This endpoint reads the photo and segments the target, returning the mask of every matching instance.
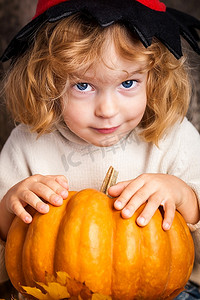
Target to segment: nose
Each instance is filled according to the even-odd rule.
[[[117,97],[114,93],[110,91],[105,91],[107,92],[100,93],[97,98],[95,110],[95,115],[99,117],[106,118],[111,118],[117,115],[119,111],[119,106]]]

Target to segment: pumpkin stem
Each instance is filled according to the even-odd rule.
[[[102,184],[100,191],[106,194],[107,195],[108,195],[108,191],[109,187],[110,187],[115,184],[116,184],[118,173],[111,165],[107,172]]]

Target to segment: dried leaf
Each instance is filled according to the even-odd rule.
[[[36,298],[36,299],[43,300],[52,300],[48,294],[43,294],[40,289],[39,289],[35,287],[26,287],[22,286],[25,291],[28,294],[26,295],[30,295]]]
[[[53,282],[57,282],[61,284],[61,285],[65,285],[67,284],[67,280],[70,278],[72,278],[65,272],[59,271],[55,274],[57,275],[56,277],[52,274],[50,274],[46,272],[45,275],[45,279],[47,283]]]
[[[47,273],[49,272],[45,272],[45,279],[46,283],[55,282],[57,282],[56,277],[52,274]]]
[[[56,281],[62,285],[66,285],[68,281],[68,279],[72,278],[65,272],[60,271],[58,272],[57,273],[57,277]]]
[[[43,288],[51,298],[60,300],[58,299],[69,298],[70,296],[70,295],[68,291],[66,286],[61,285],[60,283],[55,282],[51,282],[47,285],[43,283],[38,283],[39,286],[43,287]]]
[[[68,291],[66,283],[67,283],[67,278],[69,278],[69,275],[64,272],[58,272],[56,277],[52,275],[47,274],[46,272],[45,277],[47,283],[45,284],[41,282],[36,282],[38,286],[43,288],[46,293],[44,294],[39,288],[33,287],[28,287],[22,286],[28,295],[34,296],[36,298],[40,300],[58,300],[66,298],[70,298],[70,295]]]
[[[46,273],[45,278],[46,283],[36,282],[38,287],[27,287],[23,286],[23,289],[26,291],[27,295],[32,296],[39,300],[58,300],[62,299],[79,300],[87,299],[96,300],[113,300],[110,296],[101,295],[97,293],[93,293],[85,284],[73,279],[65,272],[57,272],[56,276]],[[70,294],[76,295],[71,297]],[[45,290],[45,293],[41,292]]]

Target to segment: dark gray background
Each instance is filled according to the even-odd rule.
[[[37,0],[0,0],[0,53],[2,53],[8,43],[15,34],[29,21],[30,21],[35,11]],[[194,93],[190,108],[188,115],[189,118],[198,130],[200,131],[200,57],[191,52],[190,59],[191,64],[193,81],[195,82],[196,91]],[[166,5],[183,11],[192,15],[200,19],[200,0],[167,0],[163,1]],[[4,104],[4,99],[0,94],[0,151],[10,132],[13,127],[13,123],[6,111]],[[0,87],[1,89],[2,79],[8,67],[8,63],[0,64]]]

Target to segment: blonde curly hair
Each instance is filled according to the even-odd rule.
[[[187,112],[190,98],[190,83],[184,57],[177,60],[163,44],[155,39],[149,47],[145,48],[136,36],[131,33],[121,24],[114,24],[104,28],[100,26],[93,21],[76,14],[55,23],[48,23],[38,30],[33,44],[13,65],[5,81],[5,91],[8,108],[16,122],[27,124],[33,132],[37,132],[40,135],[52,131],[57,123],[62,121],[62,114],[61,101],[62,97],[66,91],[68,84],[76,75],[78,71],[84,73],[95,62],[102,56],[108,39],[113,41],[117,51],[122,57],[131,61],[140,61],[145,63],[145,70],[148,71],[147,86],[147,106],[142,120],[139,125],[142,128],[141,135],[147,142],[152,142],[158,144],[159,139],[165,134],[167,129],[171,127],[177,120],[181,121]]]

